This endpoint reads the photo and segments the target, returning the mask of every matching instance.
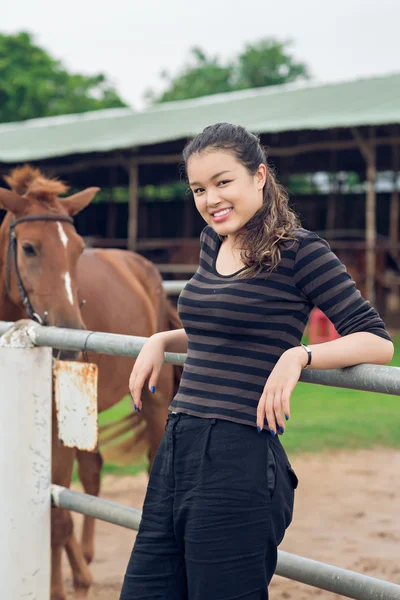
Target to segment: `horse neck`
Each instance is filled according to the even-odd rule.
[[[6,285],[7,256],[9,240],[9,226],[11,218],[11,214],[8,212],[3,220],[0,229],[0,320],[12,321],[27,317],[22,306],[17,306],[12,303],[8,295]]]

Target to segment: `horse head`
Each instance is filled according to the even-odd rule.
[[[73,224],[73,217],[89,204],[99,188],[89,188],[68,197],[59,197],[69,189],[61,181],[44,177],[39,170],[26,165],[15,169],[5,179],[11,189],[0,188],[0,207],[8,211],[1,228],[0,243],[2,253],[0,260],[5,268],[5,286],[8,299],[15,307],[24,308],[30,317],[48,325],[79,329],[84,327],[80,309],[80,300],[78,294],[77,269],[78,260],[85,247],[83,240],[77,233]]]

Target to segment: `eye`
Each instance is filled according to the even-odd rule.
[[[231,180],[223,180],[219,182],[218,185],[219,186],[227,184],[231,182]]]
[[[193,193],[197,195],[203,192],[204,192],[204,188],[195,188],[197,189],[193,189]]]
[[[27,257],[30,257],[37,256],[37,251],[33,245],[29,243],[26,242],[22,244],[22,248],[24,253]]]

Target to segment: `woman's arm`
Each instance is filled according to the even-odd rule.
[[[295,283],[302,296],[312,305],[319,307],[333,323],[341,338],[327,342],[310,346],[312,352],[311,369],[327,369],[342,368],[363,363],[384,364],[391,361],[393,354],[393,344],[382,320],[370,303],[363,298],[345,267],[331,250],[328,243],[315,234],[310,233],[300,242],[296,255],[293,274]],[[267,381],[257,409],[257,426],[261,431],[266,417],[272,434],[284,431],[283,413],[288,420],[290,416],[290,397],[308,360],[307,352],[300,346],[296,345],[283,353],[273,369]]]
[[[187,353],[188,347],[188,340],[187,335],[184,329],[179,329],[170,331],[160,332],[153,335],[152,338],[157,338],[161,342],[163,346],[164,352],[183,353]]]
[[[329,369],[342,368],[363,363],[382,364],[386,364],[392,360],[394,349],[393,343],[388,340],[371,333],[365,332],[358,332],[328,342],[311,345],[309,345],[312,352],[312,357],[310,368],[315,369]],[[307,363],[307,353],[301,346],[292,348],[286,351],[292,356],[298,358],[303,369]]]

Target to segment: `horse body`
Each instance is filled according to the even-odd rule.
[[[91,201],[98,188],[91,188],[68,198],[58,198],[67,189],[60,182],[45,179],[40,172],[29,167],[15,170],[7,180],[13,191],[0,188],[0,205],[8,211],[0,229],[0,319],[15,321],[26,317],[18,281],[19,274],[26,294],[36,313],[50,325],[148,337],[156,332],[179,327],[179,319],[163,290],[161,278],[154,265],[138,254],[121,250],[83,250],[83,243],[70,222],[66,222],[66,217],[74,215]],[[61,567],[62,549],[66,549],[72,570],[76,599],[86,598],[92,580],[88,565],[93,556],[94,520],[85,516],[81,544],[77,541],[70,512],[53,506],[51,527],[52,559],[51,600],[65,600]],[[137,438],[147,440],[150,465],[164,431],[165,420],[176,382],[176,368],[165,363],[155,393],[143,390],[143,410],[132,417],[132,426],[141,431]],[[70,485],[74,459],[78,458],[78,473],[86,493],[99,495],[102,460],[99,452],[90,453],[64,447],[58,440],[56,413],[53,405],[52,430],[52,482],[65,487]],[[128,382],[133,359],[103,355],[89,354],[87,360],[99,364],[98,399],[98,411],[102,412],[116,403],[128,392]],[[9,250],[10,226],[16,220],[16,243],[15,258],[17,268],[12,264]],[[70,353],[62,352],[61,358],[71,358]],[[58,214],[64,221],[57,221]]]

